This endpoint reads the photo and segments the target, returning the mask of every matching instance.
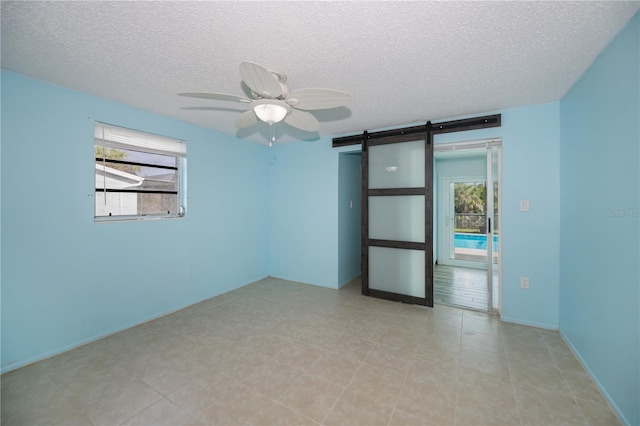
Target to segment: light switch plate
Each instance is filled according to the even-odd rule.
[[[527,212],[525,211],[529,211],[529,200],[520,200],[520,211]]]

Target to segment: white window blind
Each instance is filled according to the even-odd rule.
[[[180,140],[137,131],[96,122],[94,132],[95,144],[115,148],[136,150],[137,149],[145,152],[165,155],[169,155],[182,158],[186,157],[186,143]]]

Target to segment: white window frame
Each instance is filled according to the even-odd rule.
[[[94,126],[94,151],[96,146],[101,146],[107,148],[123,149],[136,151],[144,153],[172,156],[176,158],[176,168],[170,168],[177,171],[176,192],[170,191],[165,192],[177,195],[176,213],[152,214],[126,214],[109,216],[97,215],[96,205],[99,194],[103,191],[105,200],[108,193],[131,193],[136,194],[150,192],[142,190],[136,193],[136,190],[118,191],[113,190],[109,192],[105,185],[100,189],[96,178],[94,197],[94,221],[98,223],[183,218],[186,214],[186,162],[187,156],[186,141],[162,136],[95,121]],[[94,155],[95,170],[101,167]],[[103,161],[103,167],[108,167],[108,162]],[[148,164],[149,167],[157,167],[152,164]],[[146,163],[135,163],[142,166]],[[141,182],[145,179],[140,177]]]

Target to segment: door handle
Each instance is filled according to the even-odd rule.
[[[488,228],[488,233],[491,233],[491,219],[489,216],[488,221],[488,225],[487,230]]]

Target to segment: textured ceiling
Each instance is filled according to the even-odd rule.
[[[288,88],[325,87],[351,92],[354,101],[347,107],[313,113],[321,121],[321,132],[309,134],[278,123],[276,133],[280,142],[344,134],[559,100],[640,7],[640,2],[273,2],[195,2],[179,1],[131,2],[93,1],[69,2],[1,1],[1,63],[3,68],[261,143],[268,141],[268,126],[264,124],[238,131],[233,125],[237,115],[248,108],[246,104],[177,97],[176,93],[203,91],[248,95],[241,83],[238,66],[245,59],[288,74]],[[188,109],[207,105],[211,110]]]

